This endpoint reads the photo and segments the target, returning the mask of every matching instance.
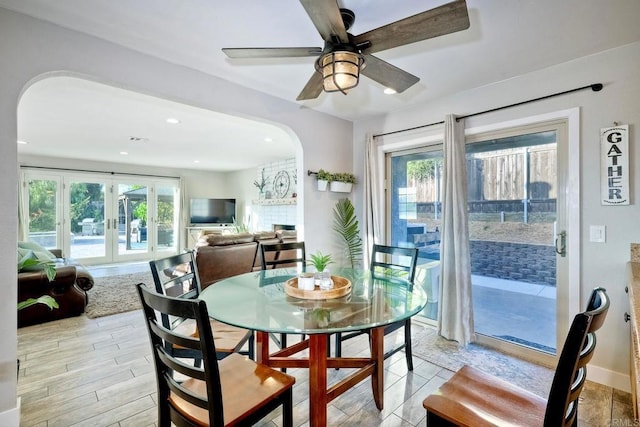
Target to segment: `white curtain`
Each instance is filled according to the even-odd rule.
[[[384,197],[383,189],[380,185],[380,179],[382,172],[380,169],[380,162],[378,158],[378,145],[374,137],[368,134],[365,149],[364,174],[363,233],[364,237],[363,260],[370,260],[370,253],[374,243],[380,243],[383,236],[381,226],[384,209],[383,201]],[[367,261],[364,265],[368,265]]]
[[[474,332],[471,284],[471,273],[468,226],[466,165],[465,151],[464,120],[456,121],[455,115],[447,115],[445,119],[443,183],[443,209],[441,237],[441,267],[439,305],[438,311],[439,319],[439,334],[448,339],[458,341],[463,346],[475,340]]]

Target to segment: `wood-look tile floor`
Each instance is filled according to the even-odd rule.
[[[83,316],[18,329],[18,355],[20,362],[18,393],[21,398],[21,426],[156,426],[156,390],[153,363],[142,311],[130,312],[91,320]],[[364,381],[332,402],[328,410],[329,426],[421,426],[425,424],[425,412],[422,406],[423,399],[451,376],[451,372],[414,356],[414,372],[408,372],[403,353],[399,353],[385,362],[385,380],[384,409],[380,412],[374,404],[369,380]],[[622,425],[633,425],[629,394],[589,382],[583,393],[579,425],[587,427]],[[307,370],[303,369],[291,369],[287,372],[298,378],[294,390],[294,426],[308,426]],[[344,352],[351,355],[367,349],[366,337],[362,336],[345,343]],[[261,426],[281,426],[277,411],[272,418],[263,420]],[[329,372],[333,379],[345,374],[345,370]],[[421,326],[415,325],[416,333]]]
[[[18,329],[18,357],[20,361],[18,380],[18,394],[21,399],[21,426],[157,426],[156,403],[156,385],[150,347],[142,314],[141,310],[94,319],[81,316]],[[398,353],[385,362],[384,395],[384,409],[380,412],[374,404],[370,380],[366,380],[333,401],[328,408],[328,425],[335,426],[420,426],[425,425],[425,413],[422,400],[454,373],[414,356],[414,372],[408,372],[403,353]],[[588,382],[581,399],[579,425],[586,427],[624,425],[633,425],[630,394]],[[307,369],[289,369],[288,372],[296,377],[294,392],[294,425],[299,426],[308,425]],[[368,349],[366,337],[362,336],[345,342],[343,349],[344,354],[355,355]],[[262,426],[282,425],[276,412],[273,417],[263,420]],[[330,370],[330,381],[346,374],[347,370]],[[92,275],[115,274],[108,269],[94,269]],[[125,269],[148,268],[148,264],[124,267]],[[418,333],[422,326],[414,321],[413,333]],[[385,340],[395,340],[396,336],[390,335]]]

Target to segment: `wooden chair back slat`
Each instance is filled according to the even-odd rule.
[[[306,255],[304,242],[284,242],[286,243],[260,244],[262,270],[301,265],[304,270],[306,263]]]

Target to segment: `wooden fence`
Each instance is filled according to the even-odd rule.
[[[525,198],[525,181],[528,181],[528,192],[527,199],[540,200],[557,199],[556,181],[557,161],[556,149],[545,146],[539,146],[526,149],[513,149],[474,154],[467,159],[467,168],[468,200],[473,201],[518,200]],[[416,202],[432,202],[437,200],[437,186],[441,184],[441,173],[436,173],[434,177],[419,179],[408,178],[407,187],[416,188]]]

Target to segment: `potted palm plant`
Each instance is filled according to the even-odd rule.
[[[350,263],[351,268],[355,268],[360,264],[363,251],[363,247],[362,240],[360,236],[359,225],[355,212],[355,208],[349,199],[345,198],[338,201],[335,206],[334,211],[334,218],[333,229],[344,243],[346,256]]]

